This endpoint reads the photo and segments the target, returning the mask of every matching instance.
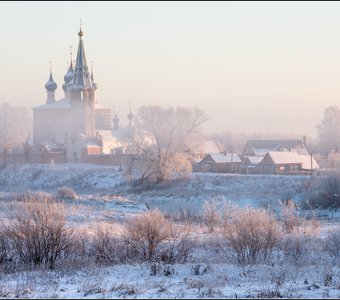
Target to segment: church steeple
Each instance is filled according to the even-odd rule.
[[[46,82],[45,87],[47,91],[47,97],[46,104],[50,104],[55,102],[55,90],[57,89],[57,85],[55,81],[53,79],[52,72],[51,61],[50,64],[50,76],[48,81]]]
[[[93,61],[91,61],[91,83],[94,90],[97,90],[98,88],[98,86],[94,79],[93,65]]]
[[[127,117],[129,121],[129,126],[131,127],[132,126],[132,122],[133,116],[131,109],[131,101],[130,103],[130,109],[129,113]]]
[[[73,84],[72,86],[75,91],[83,90],[91,88],[90,74],[89,72],[85,54],[84,46],[82,38],[84,34],[80,26],[80,30],[78,34],[79,38],[78,50],[77,53],[76,62],[73,79]]]
[[[64,83],[62,87],[65,93],[65,97],[68,98],[69,96],[69,91],[68,87],[72,80],[74,75],[74,71],[72,61],[72,47],[70,47],[70,63],[67,72],[64,77]]]

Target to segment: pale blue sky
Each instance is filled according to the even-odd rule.
[[[53,76],[58,85],[56,95],[58,100],[63,97],[62,84],[69,56],[69,46],[73,46],[74,60],[78,43],[79,19],[82,19],[87,62],[94,61],[95,78],[99,86],[97,93],[97,102],[118,108],[122,125],[127,123],[126,117],[130,100],[133,108],[146,104],[198,106],[207,112],[210,118],[205,127],[207,131],[231,130],[249,132],[257,131],[290,132],[312,135],[316,134],[315,126],[322,120],[324,108],[333,104],[340,105],[340,2],[152,2],[0,2],[1,69],[0,76],[2,94],[0,102],[8,102],[13,105],[31,107],[42,104],[47,100],[44,86],[49,74],[49,61],[53,61]]]

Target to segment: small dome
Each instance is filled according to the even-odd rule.
[[[50,76],[48,82],[46,82],[45,87],[47,91],[51,91],[52,92],[56,90],[57,89],[57,85],[54,81],[52,75],[52,73],[50,73]]]
[[[94,80],[93,69],[91,72],[91,76],[90,77],[92,86],[94,90],[97,90],[98,89],[98,85]]]
[[[67,84],[70,83],[73,78],[74,73],[73,70],[72,64],[71,63],[70,67],[64,77],[65,84],[66,82]]]

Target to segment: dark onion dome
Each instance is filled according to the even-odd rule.
[[[47,91],[53,92],[57,89],[57,85],[53,79],[52,74],[50,71],[50,76],[48,82],[46,82],[45,87]]]
[[[71,60],[70,66],[67,72],[64,77],[64,80],[66,84],[70,83],[73,78],[74,74],[73,65],[72,66],[72,62]]]

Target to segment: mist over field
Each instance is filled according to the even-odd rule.
[[[1,64],[0,133],[0,298],[222,298],[340,298],[340,91],[340,41],[338,37],[340,4],[331,2],[168,2],[27,2],[13,1],[0,3]]]

